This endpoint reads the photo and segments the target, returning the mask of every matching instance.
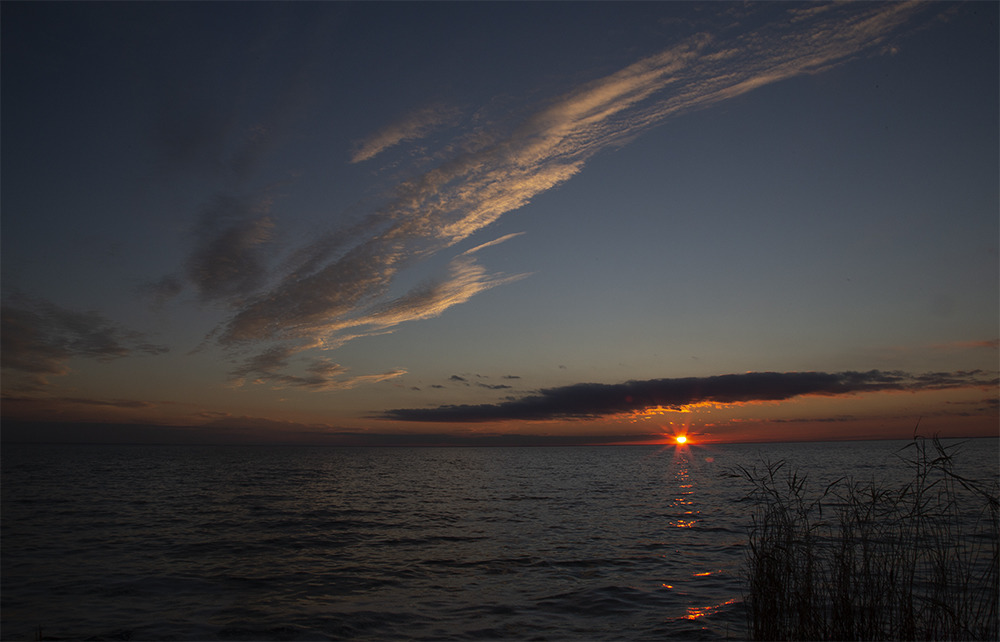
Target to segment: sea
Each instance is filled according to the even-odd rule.
[[[290,446],[72,445],[6,444],[2,450],[2,510],[0,514],[2,640],[713,640],[746,638],[747,625],[743,605],[743,567],[752,511],[749,482],[734,471],[780,461],[804,473],[817,488],[841,476],[903,483],[912,471],[898,456],[908,442],[861,442],[667,446],[346,448]],[[998,439],[975,439],[955,445],[956,472],[971,478],[998,478]]]

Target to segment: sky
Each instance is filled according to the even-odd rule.
[[[5,440],[351,444],[657,443],[685,433],[693,443],[890,438],[997,435],[1000,314],[1000,133],[998,3],[34,3],[4,2],[0,8],[2,60],[2,435]]]

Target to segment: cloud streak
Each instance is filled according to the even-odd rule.
[[[302,374],[289,374],[282,371],[289,367],[291,357],[298,351],[295,347],[274,346],[246,360],[243,365],[230,373],[234,383],[238,386],[248,382],[259,384],[270,384],[274,389],[294,388],[315,391],[328,391],[349,389],[365,383],[375,383],[388,380],[406,374],[406,370],[398,369],[374,375],[347,376],[348,369],[325,358],[313,358],[302,370]]]
[[[213,300],[243,295],[256,291],[264,282],[267,272],[267,262],[266,244],[271,238],[272,221],[266,216],[267,202],[254,207],[230,196],[218,196],[209,205],[203,213],[196,231],[198,242],[187,262],[186,274],[204,300]]]
[[[351,163],[357,163],[370,160],[382,152],[401,143],[420,139],[452,120],[458,114],[455,110],[439,105],[434,105],[410,114],[397,122],[385,127],[367,138],[356,143],[354,151],[351,156]]]
[[[974,387],[997,386],[997,379],[979,370],[966,372],[914,374],[873,370],[866,372],[797,372],[783,373],[769,372],[633,381],[617,384],[584,383],[542,390],[537,394],[494,404],[466,405],[449,405],[423,409],[395,409],[382,414],[381,418],[413,422],[470,423],[518,420],[591,419],[657,409],[677,410],[699,403],[735,404],[766,401],[780,401],[802,396],[834,396],[887,391],[919,391]]]
[[[66,309],[45,300],[14,294],[4,303],[0,317],[2,324],[0,363],[3,369],[18,377],[18,382],[11,388],[25,391],[36,390],[47,386],[49,377],[67,375],[70,371],[68,363],[71,358],[87,358],[102,361],[109,361],[138,353],[154,355],[167,352],[168,348],[147,342],[143,334],[126,329],[95,312],[79,312]]]
[[[230,298],[233,314],[213,333],[223,347],[281,344],[286,350],[331,349],[357,337],[389,332],[402,322],[430,319],[486,290],[522,277],[490,274],[470,254],[508,238],[489,241],[451,260],[447,277],[387,301],[391,285],[402,271],[461,242],[579,173],[591,156],[621,144],[676,115],[709,106],[784,79],[820,71],[881,48],[896,31],[927,5],[916,3],[825,5],[804,10],[766,5],[764,26],[735,33],[700,34],[542,103],[517,122],[496,121],[443,147],[438,165],[395,185],[384,202],[359,223],[336,237],[325,237],[293,254],[284,271],[265,288],[259,252],[268,236],[270,221],[261,215],[221,222],[215,217],[203,223],[203,238],[186,269],[204,299]],[[369,160],[390,147],[420,138],[443,126],[450,117],[448,109],[424,108],[358,143],[351,161]]]

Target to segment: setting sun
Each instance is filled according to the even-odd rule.
[[[675,440],[677,444],[682,444],[686,443],[687,439],[688,438],[684,435],[679,435],[675,437]]]

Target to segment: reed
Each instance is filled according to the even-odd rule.
[[[1000,640],[1000,614],[998,610],[1000,535],[998,480],[971,480],[955,472],[953,446],[945,446],[936,438],[917,437],[899,454],[914,472],[911,480],[896,489],[873,479],[863,483],[844,477],[818,490],[809,488],[806,476],[788,468],[783,461],[737,471],[751,483],[752,516],[744,572],[744,596],[750,637],[757,640]]]

